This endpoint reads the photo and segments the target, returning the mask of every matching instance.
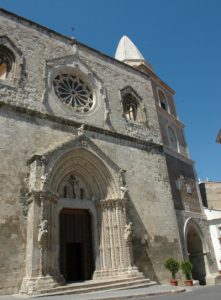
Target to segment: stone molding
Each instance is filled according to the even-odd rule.
[[[38,111],[19,105],[14,105],[10,103],[0,100],[0,109],[4,109],[18,113],[27,115],[50,121],[59,124],[67,126],[72,126],[76,128],[80,127],[82,124],[82,122],[79,122],[58,116],[52,115],[44,111]],[[161,144],[156,143],[151,140],[150,141],[132,136],[131,135],[127,135],[106,129],[87,124],[85,124],[85,129],[89,132],[94,132],[119,139],[120,139],[131,142],[134,146],[138,147],[138,145],[142,145],[145,146],[145,150],[147,151],[151,151],[151,149],[156,149],[161,153],[163,153],[163,145]]]

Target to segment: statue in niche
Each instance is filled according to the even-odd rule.
[[[130,222],[124,226],[124,238],[127,243],[132,241],[133,230],[132,227],[132,222]]]
[[[48,222],[47,220],[43,220],[39,225],[38,238],[38,242],[41,243],[48,233]]]

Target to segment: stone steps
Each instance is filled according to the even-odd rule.
[[[77,294],[79,294],[94,292],[108,290],[113,290],[137,288],[145,287],[153,285],[157,284],[156,283],[144,277],[137,277],[133,278],[126,278],[114,280],[98,281],[91,280],[80,283],[73,283],[48,289],[45,289],[39,290],[35,295],[31,296],[40,297],[52,295]]]

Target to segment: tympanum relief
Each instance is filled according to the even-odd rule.
[[[90,195],[87,189],[86,184],[82,181],[80,177],[74,174],[70,174],[72,175],[69,175],[63,180],[58,189],[58,194],[59,192],[60,197],[65,198],[79,199],[84,200],[88,200],[90,199]]]

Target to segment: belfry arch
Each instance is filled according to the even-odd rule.
[[[43,155],[36,155],[30,160],[29,197],[28,223],[26,259],[26,276],[23,280],[22,288],[23,292],[38,290],[44,285],[53,286],[65,281],[69,281],[134,276],[140,275],[138,269],[134,266],[131,237],[132,233],[131,223],[128,217],[128,191],[125,179],[125,172],[108,159],[104,153],[84,135],[64,144],[60,147]],[[78,271],[74,274],[67,268],[70,262]],[[79,262],[72,258],[72,254],[79,257]],[[86,251],[91,259],[86,258]],[[86,230],[83,226],[88,223]],[[69,231],[76,232],[70,235]],[[82,231],[81,235],[77,230]]]
[[[193,266],[192,273],[193,279],[198,280],[201,285],[205,285],[206,283],[206,255],[208,251],[208,248],[204,238],[204,236],[200,228],[196,222],[191,218],[190,218],[186,221],[184,229],[185,245],[185,252]]]

